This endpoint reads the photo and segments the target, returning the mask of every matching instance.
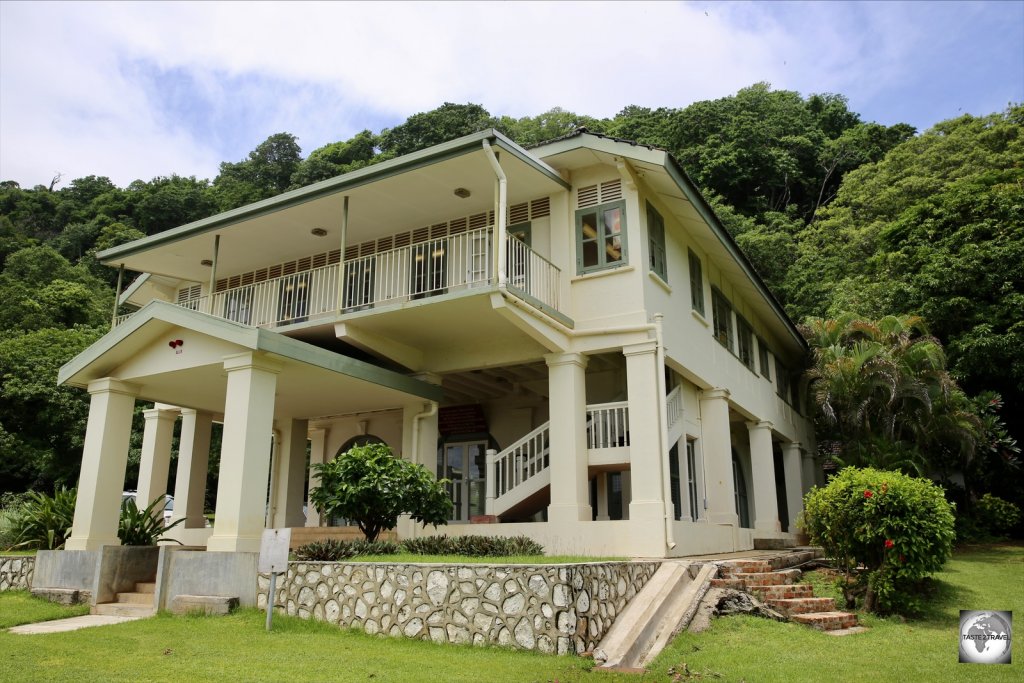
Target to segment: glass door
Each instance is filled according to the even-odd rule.
[[[439,476],[450,480],[448,487],[453,503],[451,521],[469,521],[473,515],[484,515],[486,511],[486,453],[487,443],[483,441],[446,443],[443,448],[439,465]]]

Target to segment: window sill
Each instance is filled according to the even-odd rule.
[[[603,277],[627,272],[631,272],[636,269],[632,266],[626,265],[628,266],[623,266],[603,269],[582,274],[573,277],[570,282],[573,283],[580,281]]]
[[[706,318],[699,312],[696,310],[691,308],[691,313],[694,318],[701,324],[705,327],[709,329],[710,325]]]
[[[665,291],[670,294],[672,293],[672,287],[659,275],[653,271],[649,271],[647,276]]]

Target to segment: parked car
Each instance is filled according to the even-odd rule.
[[[165,524],[169,524],[173,513],[174,505],[174,500],[173,496],[169,494],[165,494],[165,505],[163,511],[163,516]],[[129,499],[135,500],[137,506],[142,507],[136,499],[137,495],[137,491],[124,491],[122,495],[122,505]]]

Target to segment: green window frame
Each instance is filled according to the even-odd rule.
[[[754,335],[750,325],[742,315],[737,314],[737,354],[742,363],[753,372],[755,373],[753,341]]]
[[[667,271],[667,259],[665,229],[664,217],[647,201],[647,219],[649,254],[649,266],[651,271],[659,277],[667,284],[668,280]]]
[[[788,403],[791,399],[788,370],[777,357],[775,360],[775,371],[776,377],[777,393],[782,399]]]
[[[705,306],[702,267],[702,263],[699,257],[690,249],[688,254],[691,300],[692,309],[702,316],[705,316]]]
[[[770,352],[763,338],[757,337],[760,374],[770,382],[771,380],[771,376],[768,352]]]
[[[731,304],[717,288],[712,287],[712,307],[714,336],[719,343],[728,350],[732,351],[734,347],[733,341],[735,336],[732,315],[733,310]]]
[[[582,209],[576,210],[577,260],[577,273],[582,274],[628,265],[626,229],[625,202],[620,200]]]

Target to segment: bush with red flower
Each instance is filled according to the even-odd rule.
[[[942,489],[927,479],[911,477],[898,472],[849,467],[843,470],[823,488],[815,487],[805,496],[805,509],[802,524],[814,544],[820,545],[844,573],[843,590],[850,608],[861,598],[865,610],[880,613],[917,611],[920,606],[914,590],[925,577],[941,568],[950,555],[955,537],[953,506],[946,501]]]

